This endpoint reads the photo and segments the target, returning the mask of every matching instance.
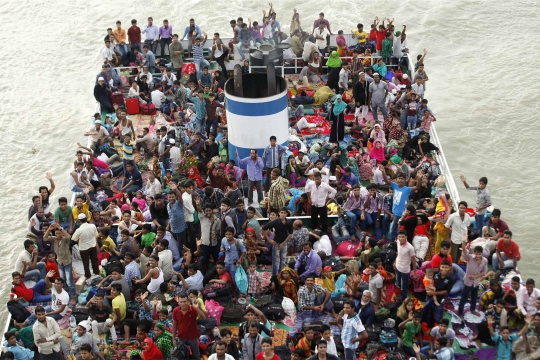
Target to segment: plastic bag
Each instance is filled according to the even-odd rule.
[[[235,278],[236,285],[238,289],[238,291],[242,294],[246,294],[248,289],[248,280],[247,275],[245,271],[242,266],[241,266],[236,269]]]
[[[282,302],[282,306],[284,311],[288,316],[295,317],[296,315],[296,308],[294,303],[290,298],[284,297]]]

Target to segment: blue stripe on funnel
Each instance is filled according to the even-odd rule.
[[[235,101],[230,98],[226,98],[227,100],[226,104],[227,110],[234,114],[246,116],[256,116],[273,115],[281,111],[287,107],[287,95],[285,92],[282,97],[273,101],[252,103]]]

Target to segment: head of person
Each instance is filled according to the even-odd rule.
[[[535,287],[535,280],[531,278],[530,278],[526,280],[525,285],[526,288],[528,293],[532,293]]]
[[[92,350],[92,346],[86,342],[79,347],[79,354],[82,360],[88,360],[93,359]]]
[[[440,268],[440,272],[443,277],[445,277],[449,272],[451,268],[450,262],[446,259],[444,259],[441,261]]]
[[[111,285],[111,294],[114,298],[115,297],[121,294],[122,288],[121,284],[117,283]]]
[[[288,216],[288,211],[286,207],[282,207],[279,211],[279,217],[282,221],[283,220]]]
[[[292,351],[291,356],[291,360],[301,360],[305,359],[304,353],[302,349],[296,348]]]
[[[467,202],[463,201],[460,201],[458,205],[458,210],[460,215],[464,215],[468,206]]]
[[[407,232],[404,230],[399,230],[398,233],[397,238],[400,243],[400,244],[404,245],[407,241]]]
[[[216,342],[215,349],[216,354],[218,358],[225,356],[227,349],[227,343],[224,341],[220,340]]]
[[[218,261],[216,264],[216,271],[218,275],[222,275],[224,273],[225,269],[225,263],[221,261]]]
[[[351,316],[355,311],[355,305],[353,301],[351,300],[346,300],[344,303],[344,305],[343,310],[345,315]]]
[[[248,322],[248,328],[249,336],[253,338],[256,338],[259,332],[259,324],[256,320],[252,320]]]
[[[509,246],[511,244],[512,238],[512,232],[509,230],[505,230],[503,233],[503,240],[506,246]]]
[[[263,338],[261,342],[261,347],[263,351],[263,352],[267,353],[267,354],[272,352],[273,346],[272,339],[270,338]]]
[[[441,244],[440,251],[442,255],[447,256],[450,249],[451,245],[450,241],[444,240]]]

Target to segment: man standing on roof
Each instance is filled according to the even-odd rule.
[[[327,29],[330,34],[332,34],[330,27],[329,21],[328,20],[324,18],[324,13],[322,12],[319,13],[319,18],[315,20],[313,26],[313,30],[314,30],[318,27],[320,27],[320,23],[323,22]]]
[[[189,21],[189,25],[187,26],[186,27],[183,36],[181,40],[184,40],[187,35],[188,39],[188,57],[192,56],[191,55],[192,46],[193,42],[194,39],[202,36],[202,32],[199,26],[195,24],[195,21],[192,17]]]
[[[144,42],[144,45],[146,45],[151,49],[152,53],[156,53],[157,49],[159,32],[159,29],[157,25],[153,24],[153,19],[152,17],[148,17],[148,23],[143,27],[142,32],[142,33],[146,35],[146,38]],[[162,50],[163,52],[163,47]]]
[[[171,25],[169,25],[168,20],[164,19],[163,24],[159,29],[159,39],[161,48],[160,57],[162,59],[165,55],[165,48],[169,46],[170,43],[171,45],[173,33],[173,29]]]
[[[325,235],[327,232],[327,222],[328,210],[326,204],[327,200],[333,198],[336,194],[337,190],[322,181],[322,176],[318,171],[314,175],[314,182],[310,182],[305,189],[308,195],[309,201],[311,204],[311,223],[312,229],[317,229],[319,215],[321,220],[321,230]]]
[[[139,27],[137,25],[137,20],[133,19],[131,22],[132,26],[128,29],[127,33],[129,42],[129,47],[131,51],[131,60],[134,61],[135,59],[135,55],[133,51],[134,49],[138,49],[138,51],[142,51],[140,46],[141,40],[141,31]]]
[[[467,235],[467,230],[470,223],[470,218],[466,211],[467,207],[467,203],[465,201],[461,201],[458,206],[458,212],[452,213],[448,218],[445,224],[447,231],[447,240],[451,240],[452,244],[451,251],[451,256],[454,263],[458,263],[461,256],[461,250],[460,246],[463,240]]]
[[[94,275],[99,275],[99,271],[97,255],[96,242],[95,240],[98,235],[96,225],[88,223],[87,215],[84,213],[79,213],[78,218],[81,225],[75,232],[72,237],[73,241],[78,243],[82,262],[83,262],[84,274],[87,279],[91,278],[90,267],[90,262],[92,263],[92,267]]]
[[[465,176],[461,175],[460,178],[467,190],[476,190],[477,192],[476,202],[475,215],[476,228],[480,231],[482,231],[484,224],[484,216],[487,212],[487,209],[492,205],[490,193],[486,187],[489,180],[485,177],[480,177],[478,186],[469,186],[466,180]]]
[[[276,144],[277,138],[273,134],[270,138],[270,145],[266,147],[264,151],[262,156],[262,160],[266,166],[266,171],[265,192],[268,192],[270,187],[271,181],[270,175],[273,169],[278,169],[281,173],[280,165],[281,159],[287,148],[279,144]]]
[[[383,116],[383,120],[387,118],[387,111],[385,102],[388,94],[388,87],[387,83],[383,81],[381,83],[381,77],[379,73],[373,73],[374,81],[369,85],[369,89],[368,104],[371,104],[372,112],[374,120],[377,121],[378,119],[378,110],[380,110]]]
[[[262,159],[258,155],[255,149],[250,149],[250,156],[242,159],[239,158],[238,150],[236,150],[237,161],[239,165],[245,165],[248,178],[248,206],[251,206],[253,202],[253,186],[255,186],[257,191],[257,196],[259,201],[263,199],[262,186],[262,173],[264,166]]]
[[[318,27],[314,28],[312,34],[315,38],[317,47],[323,57],[326,53],[330,53],[330,31],[326,28],[326,24],[325,20],[320,20]]]

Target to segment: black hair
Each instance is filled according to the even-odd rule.
[[[501,215],[501,210],[499,209],[494,209],[492,212],[492,216],[495,216],[500,217]]]
[[[481,182],[485,184],[486,185],[488,184],[488,180],[487,177],[481,177],[479,180],[479,182]]]

